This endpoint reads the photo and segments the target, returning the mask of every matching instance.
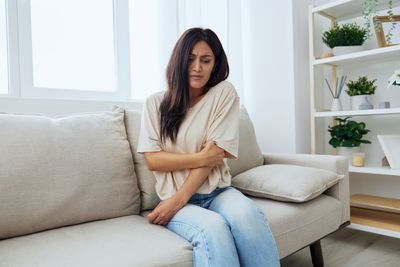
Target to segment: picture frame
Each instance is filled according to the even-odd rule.
[[[377,137],[385,155],[388,161],[391,168],[394,169],[400,169],[400,135],[377,135]]]
[[[393,17],[393,21],[396,22],[396,25],[392,33],[393,33],[392,40],[391,44],[388,44],[386,40],[386,35],[388,31],[391,26],[392,22],[389,18],[389,16],[377,16],[373,18],[374,22],[379,24],[380,26],[379,25],[380,30],[378,32],[377,27],[375,27],[375,31],[378,45],[378,47],[385,47],[400,44],[400,15],[394,15]]]

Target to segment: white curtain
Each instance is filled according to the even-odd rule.
[[[143,99],[153,93],[165,89],[165,70],[174,45],[181,34],[187,29],[193,27],[211,28],[218,35],[228,56],[230,67],[230,74],[229,79],[235,86],[240,96],[244,100],[243,88],[242,45],[241,0],[235,0],[145,0],[132,0],[130,9],[131,15],[131,37],[132,93],[133,99]]]

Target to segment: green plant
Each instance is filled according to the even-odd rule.
[[[371,130],[366,129],[366,124],[363,122],[358,122],[348,119],[352,117],[347,117],[343,119],[339,118],[334,119],[340,123],[336,125],[327,127],[329,132],[330,132],[331,138],[328,143],[335,148],[340,146],[341,147],[358,147],[361,143],[366,144],[371,144],[371,142],[367,140],[363,140],[362,137],[367,134]]]
[[[368,80],[368,76],[361,76],[355,81],[350,81],[346,83],[346,84],[348,88],[346,92],[349,96],[364,95],[369,95],[374,94],[377,87],[377,86],[373,84],[378,80],[376,79],[372,80]]]
[[[367,30],[359,26],[355,23],[339,25],[336,22],[329,30],[324,32],[322,39],[323,41],[328,47],[333,48],[337,46],[354,46],[363,44],[367,37]]]
[[[380,32],[382,30],[382,26],[379,22],[377,18],[378,14],[377,9],[379,0],[364,0],[362,4],[362,13],[364,20],[364,24],[365,28],[367,31],[367,37],[369,38],[372,36],[371,27],[373,23],[376,32]],[[385,36],[386,41],[389,45],[393,36],[393,31],[395,28],[397,23],[396,23],[394,19],[393,6],[393,2],[394,1],[390,0],[388,2],[388,8],[387,13],[389,20],[391,23],[391,25],[388,31]]]

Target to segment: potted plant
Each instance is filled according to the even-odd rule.
[[[373,109],[373,105],[369,102],[368,97],[368,95],[370,95],[374,94],[377,87],[375,84],[376,80],[376,79],[372,80],[368,80],[368,76],[361,76],[355,81],[350,80],[350,81],[346,83],[346,84],[348,88],[346,92],[350,97],[352,110],[369,109]]]
[[[337,148],[337,154],[346,156],[350,158],[352,153],[361,151],[360,146],[362,144],[371,144],[371,142],[367,140],[362,139],[370,130],[366,129],[366,124],[363,122],[357,122],[352,120],[348,120],[352,117],[347,117],[343,119],[339,118],[334,118],[339,123],[336,125],[327,127],[329,132],[330,132],[331,138],[328,143],[335,148]]]
[[[367,37],[367,30],[364,28],[359,26],[355,23],[339,25],[335,22],[332,27],[328,31],[324,31],[322,39],[325,44],[333,50],[333,55],[339,55],[360,51],[364,48],[362,46]]]

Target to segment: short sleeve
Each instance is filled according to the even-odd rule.
[[[223,149],[230,154],[236,159],[238,158],[239,134],[239,108],[240,100],[236,92],[233,87],[231,87],[228,94],[222,94],[219,100],[217,105],[216,114],[208,130],[207,137],[207,141],[211,140],[215,141],[216,145]]]
[[[138,143],[137,151],[138,153],[151,152],[161,151],[160,130],[159,113],[158,108],[155,101],[154,96],[147,99],[143,107],[142,115],[141,120],[141,125]]]

